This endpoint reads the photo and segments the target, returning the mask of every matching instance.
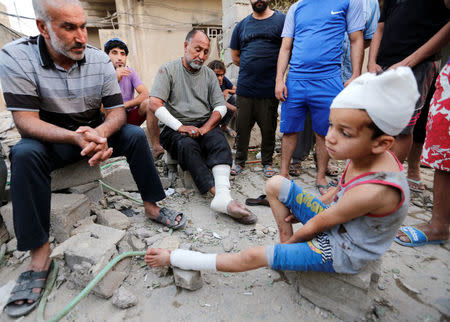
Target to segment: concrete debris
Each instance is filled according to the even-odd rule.
[[[69,192],[73,193],[82,194],[86,195],[91,202],[96,203],[103,199],[104,197],[103,188],[100,182],[96,181],[95,182],[91,182],[86,184],[74,187],[68,189]]]
[[[119,287],[114,293],[112,299],[112,304],[121,309],[125,309],[136,305],[137,303],[137,299],[135,295],[125,288],[123,287]]]
[[[91,167],[86,160],[81,160],[77,162],[59,169],[54,170],[51,174],[51,190],[56,191],[69,188],[78,186],[90,183],[97,180],[101,179],[101,175],[100,168],[98,165]]]
[[[128,242],[133,249],[133,250],[137,251],[141,251],[146,249],[146,244],[139,239],[139,238],[133,235],[130,235],[128,239]]]
[[[174,266],[173,270],[175,285],[192,291],[200,289],[203,285],[203,281],[202,280],[200,271],[183,270],[175,267]]]
[[[17,250],[17,240],[18,239],[15,238],[11,239],[8,243],[7,241],[6,248],[7,246],[6,251],[7,253],[11,253],[16,250]]]
[[[90,213],[88,198],[84,195],[78,194],[52,194],[51,201],[51,212],[50,217],[51,225],[50,234],[60,243],[69,238],[76,222],[84,218],[89,217]],[[6,225],[8,232],[11,237],[15,237],[13,225],[13,219],[12,204],[10,201],[8,204],[0,208],[0,212]]]
[[[222,245],[225,252],[229,252],[233,250],[234,246],[234,245],[233,241],[229,238],[225,238],[222,242]]]
[[[122,229],[122,230],[126,229],[130,226],[130,222],[129,218],[119,211],[114,209],[108,209],[100,212],[99,211],[98,218],[98,223],[102,225],[103,225],[117,229]]]
[[[104,169],[102,169],[103,181],[107,184],[117,189],[125,191],[138,191],[136,184],[132,176],[129,166],[125,160],[114,164]],[[105,191],[110,190],[106,187],[104,187]]]

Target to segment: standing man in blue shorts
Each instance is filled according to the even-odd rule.
[[[328,121],[331,103],[334,98],[343,88],[341,77],[341,65],[342,43],[346,31],[349,36],[351,48],[352,77],[345,83],[347,84],[360,75],[362,66],[364,42],[363,38],[364,20],[361,1],[357,0],[330,0],[324,1],[305,0],[294,3],[288,11],[282,35],[283,39],[278,59],[275,94],[277,98],[282,101],[280,131],[284,134],[282,142],[282,157],[281,176],[289,177],[289,164],[296,145],[298,134],[303,128],[307,110],[311,112],[313,130],[316,137],[316,148],[318,163],[316,186],[321,194],[325,193],[330,186],[327,182],[325,174],[329,158],[325,145],[324,137],[328,129]],[[290,69],[285,85],[284,76],[289,63]]]
[[[275,144],[275,133],[277,125],[278,110],[278,101],[274,95],[277,58],[281,43],[281,35],[286,15],[268,7],[269,0],[250,0],[254,12],[237,24],[233,32],[230,44],[232,59],[234,64],[240,67],[237,88],[237,97],[236,102],[238,110],[236,125],[237,132],[235,164],[231,171],[232,176],[242,172],[247,159],[249,142],[251,130],[256,122],[261,130],[262,141],[261,146],[262,162],[265,177],[271,177],[276,174],[272,167],[272,161]]]

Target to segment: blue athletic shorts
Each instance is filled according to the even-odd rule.
[[[330,243],[326,233],[320,233],[310,241],[306,242],[291,244],[278,244],[274,246],[267,246],[266,251],[266,256],[268,260],[269,266],[276,270],[311,271],[334,272]],[[279,200],[287,206],[298,220],[304,224],[320,212],[324,210],[327,206],[318,199],[303,190],[292,181],[285,179],[280,193]]]
[[[340,76],[325,79],[311,80],[300,79],[302,80],[291,79],[288,77],[286,84],[288,94],[286,101],[282,103],[281,112],[280,131],[283,133],[295,133],[303,131],[308,108],[310,110],[312,119],[312,127],[313,131],[323,136],[327,134],[329,123],[329,119],[330,107],[333,99],[342,91],[343,87],[342,81]]]

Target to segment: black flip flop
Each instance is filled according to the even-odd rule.
[[[266,195],[260,195],[259,197],[255,198],[249,198],[245,200],[245,204],[249,206],[259,206],[257,205],[266,206],[270,206]]]

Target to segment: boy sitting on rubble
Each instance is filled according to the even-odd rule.
[[[402,166],[389,150],[394,142],[394,136],[399,134],[410,120],[418,94],[416,82],[412,72],[408,67],[401,67],[378,75],[367,73],[356,79],[335,98],[331,106],[329,130],[326,139],[326,147],[331,157],[338,160],[349,160],[338,187],[318,199],[303,190],[292,181],[278,175],[267,182],[266,189],[269,202],[279,229],[281,245],[255,247],[233,254],[208,254],[178,249],[173,251],[150,248],[145,256],[146,263],[152,267],[171,265],[188,270],[215,270],[227,272],[240,272],[268,266],[276,270],[319,271],[355,274],[364,268],[367,263],[380,257],[390,246],[400,225],[407,214],[409,199],[409,189]],[[304,225],[293,234],[292,223],[298,220]]]

